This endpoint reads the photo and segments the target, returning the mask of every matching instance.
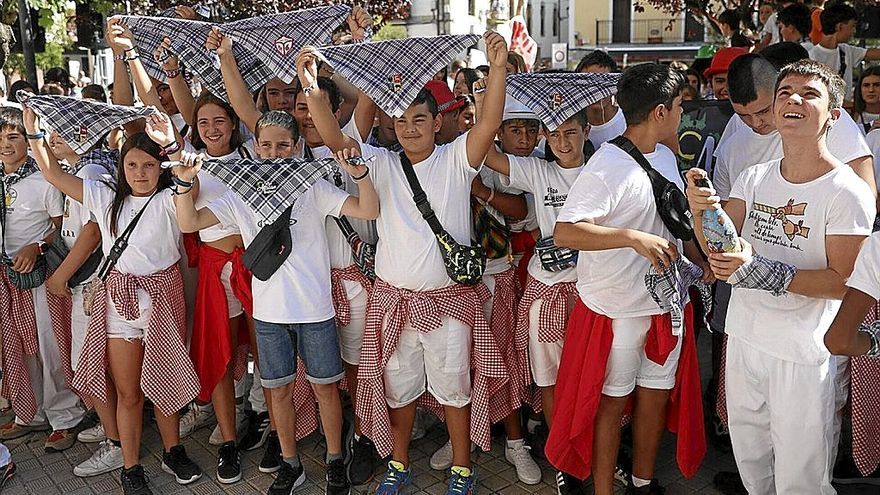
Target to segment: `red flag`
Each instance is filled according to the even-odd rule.
[[[509,50],[522,56],[528,69],[530,72],[536,61],[538,46],[534,39],[529,36],[525,20],[520,14],[512,18],[509,22],[511,29],[511,38]]]

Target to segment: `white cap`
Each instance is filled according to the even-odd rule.
[[[505,121],[515,119],[525,119],[540,120],[536,113],[514,98],[509,95],[506,97],[502,120]]]

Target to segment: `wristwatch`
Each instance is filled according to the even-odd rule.
[[[313,91],[319,88],[318,87],[317,81],[314,81],[311,85],[303,88],[303,93],[308,97],[312,91]]]

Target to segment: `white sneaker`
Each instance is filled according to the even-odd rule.
[[[533,459],[530,453],[530,448],[523,443],[521,441],[517,447],[505,446],[505,459],[515,467],[518,479],[524,484],[533,485],[540,483],[542,475],[541,469]]]
[[[117,447],[109,440],[104,440],[90,458],[74,467],[73,472],[77,477],[88,477],[95,476],[119,469],[123,468],[123,456],[121,447]]]
[[[179,426],[179,437],[182,439],[190,435],[197,430],[207,425],[216,419],[212,404],[208,404],[201,406],[193,402],[190,406],[189,410],[184,415],[180,417]]]
[[[91,428],[85,429],[78,433],[77,438],[80,442],[87,443],[92,443],[103,442],[106,438],[106,437],[103,425],[100,423],[95,426]]]
[[[431,457],[430,462],[431,469],[443,471],[452,468],[453,456],[452,445],[449,439],[445,444],[438,449]],[[471,441],[470,450],[473,453],[476,447],[475,444]]]
[[[244,403],[240,404],[236,404],[235,410],[236,418],[236,441],[242,438],[246,432],[247,428],[247,417],[244,411]],[[225,442],[223,438],[222,433],[218,424],[214,429],[209,438],[209,445],[221,445]]]

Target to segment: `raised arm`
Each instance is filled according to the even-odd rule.
[[[482,201],[486,204],[496,209],[507,218],[514,220],[523,220],[527,215],[528,211],[525,199],[522,194],[512,194],[503,192],[489,187],[484,184],[480,175],[474,178],[472,184],[471,195]]]
[[[49,151],[46,145],[45,138],[39,130],[36,124],[36,114],[26,104],[22,104],[24,125],[27,135],[41,136],[33,139],[28,139],[32,154],[46,180],[64,194],[82,204],[83,198],[83,179],[68,173],[63,170],[55,157]]]
[[[339,123],[317,83],[317,57],[312,47],[304,47],[296,58],[298,77],[303,88],[311,88],[306,94],[306,100],[313,123],[318,131],[325,144],[335,153],[344,150],[356,149],[359,155],[361,151],[360,145],[356,140],[342,133]]]
[[[182,74],[180,68],[178,56],[170,52],[171,42],[170,38],[165,37],[153,56],[161,65],[166,74],[167,81],[178,110],[183,117],[187,125],[194,128],[195,126],[193,111],[195,107],[195,101],[190,88]]]
[[[204,155],[184,152],[181,157],[181,165],[174,168],[174,174],[180,180],[194,185],[190,187],[178,186],[177,193],[174,197],[176,214],[179,226],[183,233],[193,233],[217,225],[219,221],[214,213],[208,208],[195,209],[195,197],[193,193],[198,181],[197,175],[201,167]]]
[[[504,38],[496,32],[487,32],[484,38],[490,63],[490,71],[487,82],[487,87],[479,120],[468,132],[467,143],[467,154],[469,164],[474,168],[481,166],[486,158],[487,152],[493,147],[496,134],[502,123],[506,86],[506,67],[508,50]]]
[[[215,51],[220,60],[221,73],[230,103],[242,122],[254,133],[256,124],[262,115],[253,99],[252,95],[245,83],[232,50],[233,44],[230,38],[223,35],[218,27],[213,27],[204,45],[207,49]]]
[[[365,94],[359,91],[359,94],[353,117],[359,134],[362,140],[365,141],[368,139],[373,128],[378,108],[376,104]]]
[[[108,33],[107,37],[114,49],[123,51],[126,56],[125,61],[128,65],[129,71],[137,93],[143,103],[148,106],[155,106],[158,110],[162,108],[158,94],[138,57],[140,56],[135,49],[133,43],[133,38],[129,29],[121,23],[121,18],[111,16],[108,20],[107,27]],[[152,54],[144,54],[145,57]]]

